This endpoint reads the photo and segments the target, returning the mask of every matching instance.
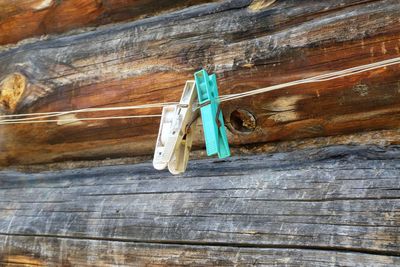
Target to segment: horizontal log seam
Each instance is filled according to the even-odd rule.
[[[391,256],[400,257],[400,252],[394,251],[386,251],[363,248],[355,248],[340,246],[336,247],[332,246],[313,246],[295,245],[263,244],[230,242],[196,241],[163,240],[150,240],[152,241],[133,239],[127,239],[108,237],[96,237],[76,236],[60,235],[38,234],[28,234],[6,233],[0,233],[0,235],[7,237],[17,236],[28,237],[51,238],[79,240],[104,241],[119,242],[127,243],[150,244],[177,245],[199,246],[210,247],[222,247],[245,248],[275,249],[292,249],[315,250],[339,252],[357,253],[373,255]]]

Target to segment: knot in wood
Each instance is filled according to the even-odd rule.
[[[25,90],[26,86],[26,77],[19,73],[14,73],[9,75],[4,79],[0,83],[0,109],[5,113],[13,113],[15,110]]]

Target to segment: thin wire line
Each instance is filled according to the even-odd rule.
[[[245,92],[236,94],[225,95],[220,97],[222,103],[223,102],[254,95],[266,92],[302,84],[320,82],[322,82],[353,75],[364,72],[393,65],[400,64],[400,57],[396,58],[379,62],[360,66],[352,68],[330,73],[325,74],[303,79],[285,83],[266,87]]]
[[[104,117],[84,118],[80,118],[52,120],[47,120],[27,121],[6,122],[4,122],[0,121],[0,125],[11,124],[22,124],[35,123],[39,123],[58,122],[56,123],[65,122],[69,122],[71,123],[81,121],[102,120],[122,119],[139,118],[160,117],[161,117],[161,114],[150,114],[148,115],[142,115],[122,116],[116,116]]]
[[[113,119],[132,118],[159,117],[162,115],[144,115],[122,116],[105,117],[95,118],[86,118],[51,120],[37,120],[71,114],[92,112],[125,110],[138,109],[159,108],[170,105],[177,105],[177,102],[167,102],[165,103],[161,103],[147,104],[132,106],[113,107],[93,108],[88,108],[75,110],[55,112],[32,113],[26,114],[0,115],[0,118],[7,118],[27,116],[30,118],[0,120],[0,124],[36,123],[72,121],[97,120]],[[220,102],[224,102],[245,97],[276,90],[297,85],[309,83],[322,82],[349,76],[368,71],[393,65],[400,64],[400,57],[395,58],[358,66],[342,70],[319,75],[312,77],[276,85],[266,87],[245,92],[220,96]],[[37,116],[35,117],[29,117],[30,116]]]
[[[124,110],[156,108],[160,108],[169,105],[175,105],[180,103],[174,102],[167,102],[165,103],[160,103],[150,104],[131,106],[113,107],[93,108],[87,108],[75,110],[55,112],[32,113],[25,114],[5,115],[0,116],[0,118],[5,117],[12,117],[31,116],[40,114],[41,116],[26,118],[21,119],[17,119],[1,120],[5,122],[18,121],[25,121],[37,119],[41,119],[53,117],[58,117],[58,116],[71,114],[80,113],[94,112],[103,111],[115,111]]]

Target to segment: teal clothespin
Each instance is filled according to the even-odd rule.
[[[215,74],[209,76],[204,69],[194,74],[198,96],[198,100],[201,108],[201,114],[204,131],[207,153],[208,157],[217,153],[219,158],[225,158],[230,156],[230,151],[222,113],[219,106],[219,100],[217,83]]]

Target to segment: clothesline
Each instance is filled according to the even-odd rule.
[[[159,108],[170,105],[176,105],[180,103],[176,102],[166,102],[164,103],[158,103],[137,105],[114,107],[89,108],[66,111],[47,112],[35,113],[4,115],[0,115],[0,125],[11,124],[29,124],[34,123],[59,122],[70,122],[94,120],[124,119],[131,118],[138,118],[161,117],[161,114],[132,115],[133,116],[114,116],[91,118],[85,118],[47,119],[72,114],[94,112],[115,111],[140,109]],[[235,94],[221,95],[220,98],[220,102],[224,102],[268,92],[302,84],[322,82],[349,76],[389,66],[400,64],[400,57],[381,61],[369,64],[362,65],[355,67],[311,77],[257,89]]]

